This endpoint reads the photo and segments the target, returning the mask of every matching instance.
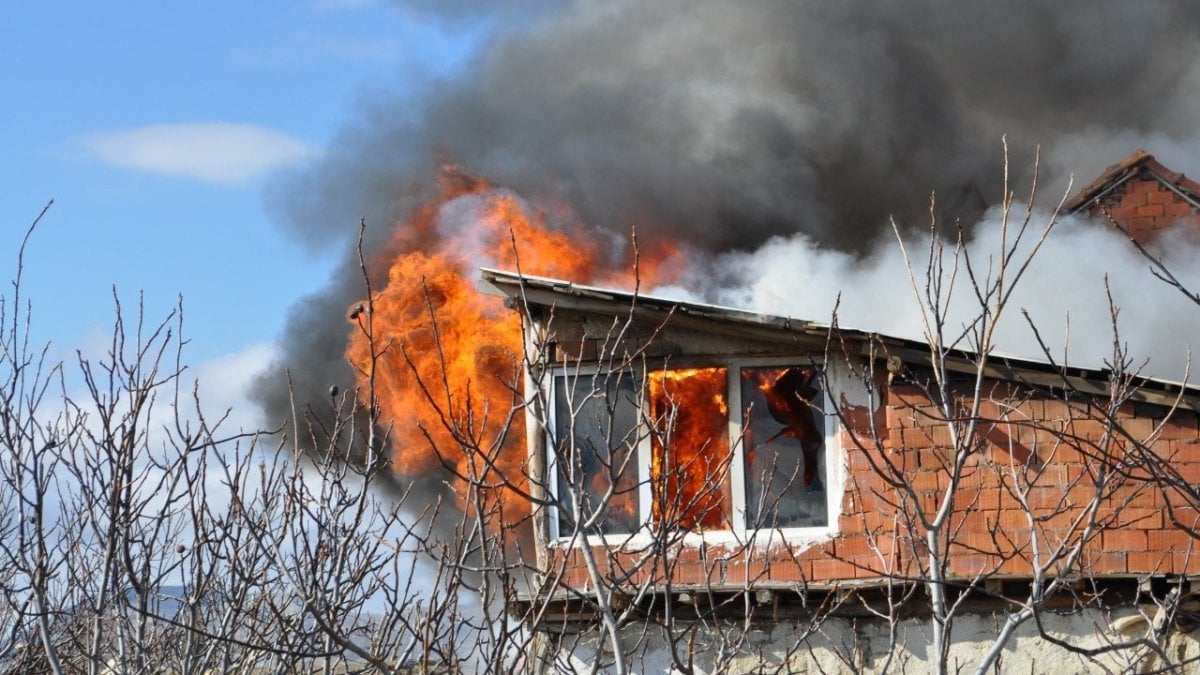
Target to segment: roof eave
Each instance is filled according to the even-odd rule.
[[[674,300],[643,294],[578,284],[562,280],[481,268],[480,291],[505,298],[508,307],[527,315],[536,307],[609,314],[626,313],[657,319],[669,318],[678,326],[699,329],[722,328],[724,332],[774,341],[824,345],[833,327],[828,324],[752,312],[721,306]],[[1020,357],[992,354],[983,363],[982,373],[985,377],[1043,388],[1072,390],[1094,396],[1107,396],[1112,375],[1111,369],[1072,367]],[[903,363],[926,367],[935,356],[926,342],[879,333],[836,327],[839,344],[851,347],[861,356],[879,358],[898,357]],[[1170,407],[1176,406],[1200,412],[1200,389],[1184,383],[1152,378],[1137,378],[1130,400]],[[978,354],[965,350],[948,350],[940,355],[948,370],[965,374],[975,374],[981,369]]]

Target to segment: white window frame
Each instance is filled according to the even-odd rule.
[[[727,429],[731,459],[729,473],[733,530],[709,530],[684,535],[684,544],[734,544],[782,539],[793,543],[822,540],[836,534],[845,482],[845,461],[840,439],[840,425],[834,408],[839,392],[835,385],[839,368],[837,364],[827,365],[805,356],[760,356],[678,359],[646,372],[646,376],[658,371],[718,367],[726,369],[726,401],[729,412]],[[815,367],[822,370],[822,408],[824,423],[824,480],[827,520],[824,526],[751,529],[747,527],[746,486],[746,460],[742,434],[741,403],[741,369],[777,366]],[[559,377],[595,376],[606,371],[603,367],[561,366],[548,370],[548,425],[544,450],[547,458],[545,478],[552,504],[547,510],[549,542],[552,546],[569,545],[573,538],[559,532],[558,493],[558,472],[552,439],[557,426],[554,385]],[[635,464],[637,468],[639,527],[633,533],[587,534],[588,543],[637,546],[649,543],[653,536],[646,529],[651,526],[653,499],[651,484],[651,439],[649,433],[639,429]],[[641,383],[643,413],[640,420],[645,421],[645,383]],[[629,377],[640,378],[638,373],[629,373]]]
[[[548,509],[548,530],[550,543],[566,543],[572,539],[569,535],[560,535],[559,499],[557,458],[554,445],[554,435],[557,429],[557,409],[554,386],[558,378],[595,377],[611,370],[600,366],[559,366],[548,370],[547,387],[547,431],[545,435],[545,475],[543,479],[547,486],[550,505]],[[636,451],[637,455],[633,463],[637,467],[638,505],[639,526],[634,533],[616,533],[600,535],[588,533],[588,539],[594,541],[598,538],[606,543],[621,543],[635,540],[639,538],[648,540],[648,536],[640,533],[648,524],[647,513],[652,497],[650,475],[650,457],[651,447],[649,434],[644,432],[639,418]],[[630,372],[626,375],[636,382],[637,373]],[[640,403],[644,410],[645,400]]]

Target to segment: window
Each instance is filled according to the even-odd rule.
[[[757,363],[749,361],[652,371],[646,374],[557,372],[552,379],[553,408],[549,427],[551,492],[555,495],[556,513],[551,520],[553,537],[567,537],[579,527],[591,534],[628,535],[648,527],[676,527],[695,532],[740,531],[763,528],[797,530],[829,527],[833,507],[827,454],[833,429],[820,369],[810,365]]]
[[[728,406],[726,394],[727,369],[722,367],[680,370],[664,370],[650,373],[648,380],[650,418],[653,425],[651,436],[652,457],[651,462],[652,505],[655,523],[672,523],[686,529],[731,529],[731,492],[728,478],[731,458],[728,430]]]
[[[814,367],[754,367],[741,369],[740,385],[745,465],[745,505],[746,519],[750,526],[787,528],[824,526],[828,518],[828,507],[825,492],[825,420],[819,373]]]
[[[553,428],[556,448],[552,454],[555,478],[559,532],[571,532],[578,522],[586,528],[603,533],[631,533],[640,525],[637,458],[639,404],[636,396],[633,378],[628,372],[609,375],[559,375],[554,378]],[[566,487],[578,486],[574,491]]]

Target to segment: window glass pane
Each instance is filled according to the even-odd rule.
[[[653,506],[655,523],[687,529],[730,529],[731,499],[729,472],[728,410],[726,391],[726,368],[712,368],[658,371],[649,375],[649,407],[653,422],[651,471],[654,497]]]
[[[818,370],[811,367],[757,367],[741,369],[741,393],[746,472],[747,527],[806,527],[827,525],[828,516],[825,489],[825,470],[823,397]]]
[[[598,511],[602,511],[594,526],[588,528],[590,533],[633,533],[641,522],[638,505],[637,428],[639,406],[632,377],[629,373],[616,374],[559,375],[555,377],[554,388],[556,455],[560,536],[568,536],[580,521],[586,525]]]

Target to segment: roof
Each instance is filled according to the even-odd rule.
[[[1200,184],[1188,178],[1182,173],[1174,172],[1161,164],[1149,153],[1142,149],[1138,149],[1120,162],[1108,167],[1102,175],[1067,201],[1063,207],[1066,212],[1073,212],[1089,207],[1094,202],[1132,178],[1137,177],[1149,177],[1155,179],[1184,199],[1196,206],[1200,207]]]
[[[676,300],[631,292],[579,284],[568,281],[481,268],[480,291],[506,298],[510,307],[527,314],[532,307],[548,307],[606,314],[633,314],[703,327],[709,327],[752,337],[824,342],[831,331],[835,330],[841,342],[858,347],[865,357],[871,348],[912,365],[929,365],[930,349],[926,342],[874,332],[838,327],[823,323],[771,315],[716,305]],[[1083,368],[994,353],[989,359],[985,374],[989,378],[1048,388],[1070,387],[1085,394],[1106,395],[1113,372],[1107,368]],[[1178,405],[1183,408],[1200,411],[1200,386],[1153,378],[1138,378],[1132,400],[1166,406]],[[975,373],[975,354],[966,350],[950,350],[946,367],[965,373]]]

